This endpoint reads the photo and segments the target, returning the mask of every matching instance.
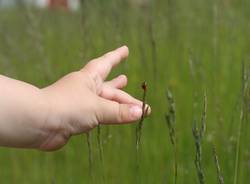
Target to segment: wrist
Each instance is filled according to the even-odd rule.
[[[58,99],[58,95],[54,94],[49,88],[43,88],[45,89],[41,89],[41,93],[42,99],[44,106],[45,112],[44,110],[44,115],[41,129],[42,128],[43,132],[45,132],[43,139],[38,148],[45,151],[49,151],[58,149],[68,142],[66,141],[70,138],[70,133],[66,127],[67,122],[65,112],[64,114],[62,109],[63,109],[62,105],[60,105],[60,100]]]

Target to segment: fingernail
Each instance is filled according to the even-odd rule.
[[[138,106],[132,106],[130,109],[130,114],[136,119],[140,118],[142,114],[142,108]]]
[[[151,107],[147,104],[146,103],[144,110],[144,111],[146,115],[150,115],[151,113]]]
[[[127,48],[125,49],[129,48],[125,45],[124,45],[119,48]]]

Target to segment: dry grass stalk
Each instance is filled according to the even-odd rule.
[[[142,110],[142,114],[139,122],[136,128],[136,149],[138,153],[140,142],[141,144],[141,138],[143,123],[145,116],[147,113],[149,107],[147,106],[146,110],[145,111],[146,103],[146,96],[147,86],[146,82],[143,82],[142,86],[143,90],[143,94],[142,103],[143,101]]]
[[[201,120],[201,128],[198,128],[197,122],[196,120],[194,121],[193,134],[195,141],[195,146],[196,150],[195,157],[195,164],[198,177],[199,181],[200,184],[204,184],[205,182],[204,172],[202,164],[202,139],[205,133],[206,127],[206,122],[207,104],[207,97],[205,93],[204,98],[204,107]]]
[[[103,146],[101,136],[101,125],[98,125],[97,128],[97,137],[98,147],[100,159],[101,162],[103,162]]]
[[[218,184],[224,184],[224,179],[222,175],[221,170],[219,163],[218,157],[216,151],[214,144],[212,149],[214,160],[216,166],[216,170],[218,182]]]
[[[100,123],[97,127],[97,140],[99,153],[102,170],[104,171],[105,167],[104,165],[103,150],[103,143],[101,137],[101,127]],[[103,172],[102,177],[103,183],[105,183],[105,176]]]
[[[92,169],[93,163],[92,153],[91,138],[91,133],[88,132],[86,135],[87,137],[88,154],[89,169],[89,175],[91,179],[92,182],[93,179],[93,173]]]
[[[168,112],[165,117],[166,121],[169,131],[170,140],[172,145],[173,145],[174,163],[174,184],[178,183],[177,182],[178,171],[177,158],[177,154],[176,137],[176,118],[175,103],[172,94],[170,90],[167,90],[167,99],[169,108]]]
[[[146,96],[147,86],[146,82],[143,82],[142,86],[143,92],[143,96],[142,103],[143,101],[142,110],[142,114],[139,122],[136,128],[136,170],[138,173],[139,169],[139,154],[141,141],[141,137],[143,124],[144,119],[146,114],[147,114],[149,106],[148,105],[145,111],[146,103]],[[142,182],[140,180],[139,174],[137,174],[137,183],[138,183]]]

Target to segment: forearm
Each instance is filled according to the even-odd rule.
[[[41,90],[29,84],[19,81],[8,78],[0,75],[0,145],[3,146],[20,147],[31,148],[35,148],[39,147],[46,137],[48,133],[44,129],[43,127],[45,123],[48,116],[49,111],[48,106],[42,95]]]

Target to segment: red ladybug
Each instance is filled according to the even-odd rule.
[[[144,91],[148,90],[147,89],[147,83],[145,81],[141,84],[143,85],[141,86]]]

